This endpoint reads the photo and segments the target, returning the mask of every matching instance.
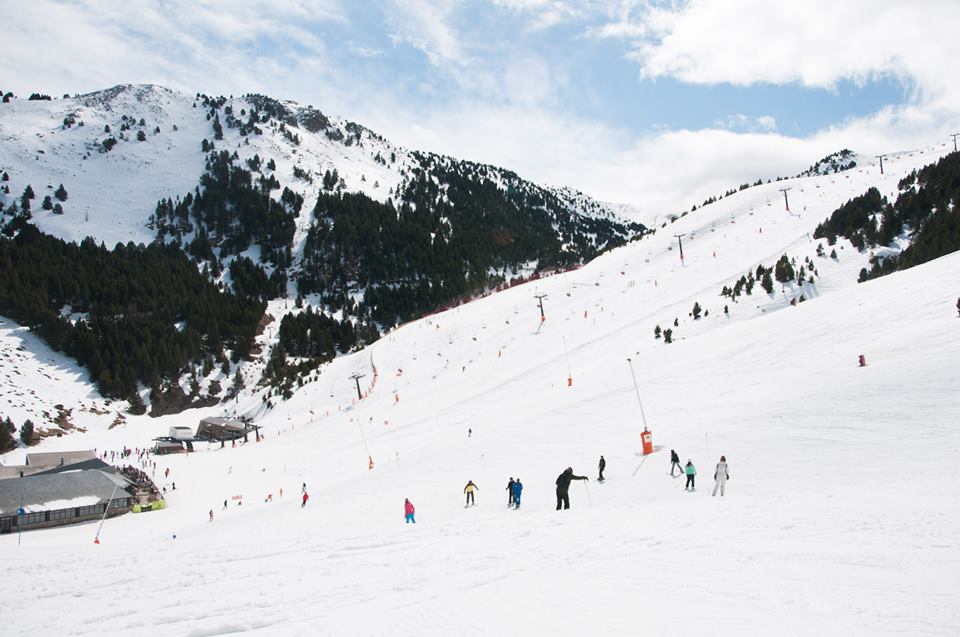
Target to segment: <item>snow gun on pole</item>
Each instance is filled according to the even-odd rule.
[[[631,358],[627,358],[628,364],[630,368],[632,378],[636,394],[640,408],[643,421],[644,427],[647,428],[647,423],[638,386],[633,367]]]

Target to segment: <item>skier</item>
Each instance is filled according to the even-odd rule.
[[[466,494],[466,506],[475,505],[475,499],[474,492],[479,489],[470,479],[464,489],[464,493]]]
[[[685,487],[685,490],[695,490],[695,479],[696,471],[692,461],[688,459],[688,461],[685,467],[684,472],[686,475],[687,479]]]
[[[673,477],[675,468],[679,471],[681,476],[684,473],[683,468],[680,463],[679,457],[675,450],[671,450],[671,477]]]
[[[209,512],[209,522],[212,522],[214,518],[214,514],[212,508]]]
[[[415,515],[415,509],[413,504],[408,500],[410,499],[405,499],[405,520],[407,524],[412,523],[416,523],[414,515]]]
[[[468,438],[471,437],[472,437],[472,428],[468,428]]]
[[[602,454],[599,461],[599,474],[598,481],[602,482],[604,479],[603,472],[606,466],[606,462]]]
[[[562,508],[566,509],[570,508],[568,491],[571,480],[588,480],[587,476],[580,476],[574,475],[572,467],[569,467],[558,476],[556,483],[557,506],[555,510],[560,510],[563,504]]]
[[[725,456],[721,456],[720,461],[716,467],[714,478],[715,478],[715,486],[712,494],[714,497],[717,493],[718,488],[722,497],[724,496],[725,484],[729,477],[728,468],[726,462]]]
[[[301,508],[304,508],[308,501],[309,497],[309,496],[305,490],[302,495],[302,501]]]
[[[960,297],[958,297],[957,304],[958,315],[960,315]]]
[[[223,505],[223,510],[226,510],[228,507],[228,501],[229,500],[225,499]]]
[[[513,501],[515,505],[515,509],[519,509],[521,500],[521,495],[523,486],[519,478],[513,482],[512,493]]]
[[[506,489],[508,492],[508,508],[514,504],[514,487],[515,481],[511,476]]]

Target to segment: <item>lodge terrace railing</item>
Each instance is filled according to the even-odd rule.
[[[0,515],[0,533],[9,533],[19,530],[28,530],[51,527],[80,522],[100,519],[107,508],[107,502],[92,505],[26,513],[22,516],[15,513]],[[106,517],[112,517],[130,511],[132,504],[132,496],[113,498],[109,503],[109,510]]]

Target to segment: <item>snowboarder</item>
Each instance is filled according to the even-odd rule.
[[[695,479],[696,471],[692,461],[688,459],[688,461],[684,469],[684,472],[686,475],[687,480],[686,481],[685,490],[695,490]]]
[[[405,499],[405,520],[407,524],[412,523],[416,524],[415,517],[415,509],[413,504],[408,500],[410,499]]]
[[[478,487],[470,479],[464,489],[464,493],[466,494],[466,506],[475,505],[475,499],[474,492],[478,490]]]
[[[506,489],[508,492],[508,508],[514,504],[514,487],[515,481],[511,476]]]
[[[721,456],[720,461],[716,467],[714,478],[715,478],[715,486],[712,494],[714,497],[717,493],[718,488],[722,497],[724,496],[725,484],[729,477],[725,456]]]
[[[679,457],[675,450],[671,450],[671,477],[675,476],[674,475],[674,469],[678,470],[680,475],[684,474],[683,468],[680,463]]]
[[[602,454],[600,457],[598,468],[599,468],[599,474],[598,481],[602,482],[604,479],[603,472],[606,466],[606,462]]]
[[[519,509],[521,500],[521,495],[523,486],[519,478],[513,482],[512,489],[512,496],[515,507],[515,509]]]
[[[561,504],[563,509],[570,509],[568,490],[571,480],[588,480],[587,476],[580,476],[574,475],[572,467],[569,467],[558,476],[556,483],[557,506],[555,510],[561,510]]]
[[[301,508],[304,508],[308,501],[309,497],[309,496],[305,490],[302,495],[302,501]]]

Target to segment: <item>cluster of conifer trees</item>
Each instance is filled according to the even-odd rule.
[[[130,399],[137,403],[137,382],[157,388],[162,380],[178,378],[188,367],[210,357],[225,361],[228,348],[236,361],[249,354],[257,325],[266,307],[262,302],[225,292],[205,278],[177,246],[154,243],[150,245],[118,244],[112,251],[88,238],[78,245],[43,234],[20,216],[7,223],[0,249],[0,313],[30,327],[55,350],[64,352],[86,368],[104,396]]]
[[[846,237],[860,250],[881,246],[888,246],[906,230],[911,232],[911,244],[900,253],[872,258],[872,268],[861,270],[859,280],[863,281],[927,262],[960,249],[960,153],[954,152],[906,177],[899,184],[900,194],[892,205],[874,188],[844,204],[816,228],[814,238],[826,237],[832,246],[838,236]]]

